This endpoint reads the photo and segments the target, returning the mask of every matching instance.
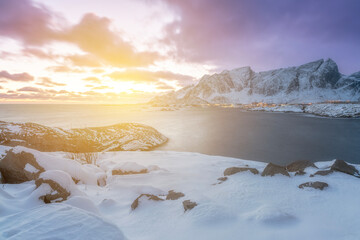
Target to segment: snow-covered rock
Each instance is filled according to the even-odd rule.
[[[225,170],[231,167],[247,167],[263,172],[267,163],[193,153],[164,151],[134,152],[120,151],[99,154],[99,167],[108,173],[117,164],[121,165],[127,162],[132,162],[142,166],[155,165],[167,170],[121,177],[109,177],[105,188],[81,181],[74,186],[85,195],[71,194],[68,199],[60,204],[45,204],[37,199],[35,181],[18,184],[3,184],[0,190],[0,239],[96,239],[122,239],[123,235],[116,235],[114,231],[120,228],[129,239],[165,240],[200,239],[225,239],[229,240],[242,238],[254,240],[271,239],[283,240],[324,239],[328,240],[349,239],[357,239],[360,234],[359,228],[353,227],[360,224],[358,201],[360,195],[359,180],[356,176],[360,168],[360,164],[345,164],[341,161],[316,162],[314,166],[320,168],[311,167],[305,162],[288,165],[290,178],[279,174],[269,177],[264,177],[245,171],[230,175],[220,184],[215,184],[218,178],[223,176]],[[300,189],[299,185],[309,182],[322,181],[329,186],[321,191],[312,188]],[[48,159],[52,157],[63,160],[66,166],[68,159],[64,158],[64,153],[54,152],[46,155]],[[317,175],[310,177],[315,171],[333,169],[331,174],[325,176]],[[183,204],[187,200],[197,204],[194,208],[185,212]],[[172,191],[186,195],[172,200],[166,196]],[[132,203],[138,198],[138,206],[135,211],[131,210]],[[298,176],[292,171],[305,169],[304,175]],[[79,165],[87,171],[92,171],[88,165]],[[98,168],[94,168],[93,176],[101,172]],[[57,208],[52,210],[52,206],[62,206],[61,210]]]
[[[71,129],[70,130],[58,128],[49,127],[33,123],[17,123],[0,121],[0,144],[8,146],[24,146],[42,151],[46,151],[83,152],[118,151],[150,150],[166,142],[167,138],[152,127],[141,124],[131,123],[125,123],[104,127],[98,127]]]
[[[315,104],[307,105],[305,109],[304,108],[304,112],[313,114],[321,116],[336,117],[360,117],[360,104],[338,104],[324,103],[322,104],[318,103],[320,104]]]
[[[218,73],[211,75],[205,75],[196,84],[162,96],[158,96],[150,101],[151,104],[160,106],[177,105],[222,104],[244,104],[256,102],[279,103],[300,103],[321,102],[329,100],[360,101],[360,72],[347,76],[340,74],[337,65],[333,60],[329,59],[325,60],[322,59],[317,61],[312,62],[296,67],[291,67],[255,73],[250,67],[244,67]]]

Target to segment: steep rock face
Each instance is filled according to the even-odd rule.
[[[167,138],[155,129],[146,125],[131,123],[125,123],[104,127],[81,128],[67,130],[59,128],[54,128],[32,123],[12,123],[0,121],[0,144],[8,146],[23,146],[43,151],[90,152],[131,150],[149,150],[166,142]]]
[[[188,86],[178,91],[154,98],[150,103],[154,104],[163,105],[183,104],[188,105],[192,104],[221,103],[226,104],[260,102],[285,103],[319,102],[329,100],[345,100],[356,101],[360,100],[360,72],[347,76],[340,74],[336,63],[332,59],[322,60],[307,63],[297,67],[291,67],[255,73],[249,66],[228,71],[224,71],[218,74],[208,75],[203,76],[196,85]]]

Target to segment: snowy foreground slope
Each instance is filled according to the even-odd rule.
[[[307,168],[303,171],[291,172],[299,166],[283,168],[259,162],[191,153],[152,151],[154,152],[108,152],[100,154],[96,165],[82,164],[66,158],[67,154],[63,152],[45,153],[23,147],[11,148],[0,145],[0,152],[4,161],[16,161],[25,165],[24,169],[15,166],[9,171],[16,171],[15,175],[8,175],[8,170],[4,171],[3,181],[13,181],[15,177],[23,176],[35,179],[17,184],[4,183],[0,189],[0,239],[125,239],[182,239],[302,239],[338,239],[359,239],[360,209],[357,204],[360,194],[358,172],[360,166],[356,165],[352,166],[340,161],[319,162]],[[316,185],[319,189],[299,185],[309,182],[324,182]],[[274,176],[261,176],[271,175],[273,170],[280,172]],[[58,193],[60,198],[56,199],[50,198]],[[44,199],[54,203],[45,204]],[[319,171],[313,178],[309,176]],[[69,195],[60,195],[65,192]],[[0,166],[2,172],[4,166]]]
[[[249,67],[244,67],[218,73],[211,75],[205,75],[194,85],[185,87],[175,92],[156,97],[150,101],[151,104],[160,106],[177,105],[222,104],[247,104],[255,102],[278,103],[307,103],[322,102],[330,100],[353,101],[360,101],[360,71],[347,76],[340,73],[337,65],[332,59],[322,60],[311,62],[300,66],[284,68],[261,72],[255,72]]]
[[[17,123],[0,121],[0,145],[15,146],[19,145],[33,148],[42,151],[56,151],[79,152],[121,151],[122,150],[149,150],[166,142],[167,138],[152,127],[141,124],[131,123],[124,123],[103,127],[96,127],[68,129],[49,127],[34,123]]]

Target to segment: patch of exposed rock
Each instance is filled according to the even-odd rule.
[[[142,197],[147,198],[147,200],[158,201],[164,201],[164,199],[158,197],[158,196],[150,194],[141,194],[140,196],[135,199],[131,205],[131,209],[134,210],[139,206],[139,202]]]
[[[189,200],[185,200],[184,202],[183,200],[183,204],[184,210],[185,212],[192,209],[197,206],[197,203],[195,202],[193,202]]]
[[[40,174],[40,173],[44,172],[44,168],[38,164],[33,154],[26,152],[14,153],[11,149],[6,155],[0,162],[0,170],[2,177],[3,182],[6,183],[15,184],[33,180],[36,180]]]
[[[273,176],[277,174],[281,174],[290,177],[290,176],[285,167],[281,166],[271,163],[269,163],[265,168],[261,175],[262,176]]]
[[[185,194],[181,192],[175,192],[174,190],[170,190],[167,195],[166,198],[166,200],[176,200],[185,196]]]
[[[331,167],[331,170],[341,172],[358,177],[360,177],[359,171],[353,166],[349,164],[342,160],[335,160],[335,161]]]
[[[15,123],[0,121],[0,144],[7,146],[22,146],[46,152],[58,151],[82,153],[87,152],[118,151],[150,150],[166,142],[167,138],[152,127],[141,124],[131,123],[125,123],[102,127],[81,128],[73,129],[66,129],[49,127],[33,123]]]
[[[313,177],[317,175],[324,176],[328,175],[334,172],[333,170],[322,170],[315,172],[316,173],[310,175],[310,177]]]
[[[258,170],[254,168],[242,167],[232,167],[225,169],[224,174],[224,176],[229,176],[235,174],[239,172],[249,171],[254,174],[258,174],[259,172]]]
[[[305,188],[312,188],[322,190],[327,187],[328,187],[328,184],[324,182],[321,182],[317,181],[315,182],[307,182],[299,185],[298,187],[302,189]]]
[[[313,163],[307,160],[301,160],[293,162],[286,166],[286,170],[289,172],[292,172],[303,171],[308,167],[318,168],[317,167],[314,163]]]

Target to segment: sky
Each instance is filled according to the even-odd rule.
[[[195,0],[51,0],[0,0],[0,103],[110,103],[114,104],[146,102],[156,95],[179,89],[184,86],[195,83],[203,75],[244,66],[251,66],[254,71],[261,71],[297,65],[323,58],[331,58],[337,62],[340,71],[346,75],[360,70],[360,1],[356,0]]]

